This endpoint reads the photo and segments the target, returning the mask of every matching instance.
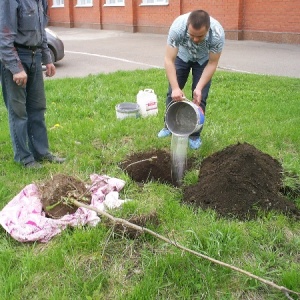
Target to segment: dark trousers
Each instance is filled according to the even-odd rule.
[[[189,76],[189,75],[192,70],[192,80],[191,97],[191,101],[193,97],[193,92],[201,77],[204,69],[209,61],[206,61],[202,66],[197,62],[185,62],[178,57],[176,57],[175,63],[177,79],[180,89],[184,88]],[[205,114],[206,103],[208,96],[209,91],[211,84],[211,79],[205,86],[202,90],[202,99],[200,105]],[[172,91],[170,84],[169,85],[168,91],[166,99],[166,109],[172,101],[171,95]],[[194,136],[199,136],[201,132],[196,132],[191,135]]]
[[[8,111],[10,132],[14,153],[14,161],[26,164],[36,159],[39,159],[49,154],[48,145],[48,139],[44,115],[46,110],[46,102],[41,61],[42,55],[40,51],[34,53],[30,50],[19,48],[18,53],[23,66],[28,76],[26,87],[19,86],[14,82],[12,73],[1,63],[2,90],[4,101]]]

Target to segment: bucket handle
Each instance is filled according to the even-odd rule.
[[[185,96],[181,98],[185,101],[193,102],[187,98]],[[200,106],[194,103],[196,105],[200,107]]]
[[[199,106],[199,110],[200,108],[203,114],[204,114],[202,107],[200,105],[196,104],[193,102],[198,108]],[[192,101],[185,97],[182,97],[183,100],[187,101],[192,102]]]
[[[152,89],[144,89],[144,92],[147,92],[154,93],[154,90]]]

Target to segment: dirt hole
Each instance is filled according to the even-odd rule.
[[[198,182],[195,185],[183,187],[183,203],[206,209],[214,209],[220,217],[232,217],[244,220],[257,218],[260,212],[265,212],[273,210],[292,216],[300,218],[300,211],[296,206],[294,202],[285,197],[287,191],[291,194],[290,189],[283,188],[282,177],[283,171],[282,167],[278,161],[269,155],[264,153],[247,143],[240,143],[230,146],[204,159],[200,165]],[[136,153],[128,157],[125,161],[120,163],[120,167],[136,182],[145,183],[153,180],[163,183],[167,183],[176,186],[171,175],[171,160],[170,153],[162,150],[155,150],[143,153]],[[187,160],[187,170],[193,167],[193,161]],[[294,198],[300,197],[300,191],[293,190]]]

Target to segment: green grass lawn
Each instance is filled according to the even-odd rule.
[[[115,216],[127,219],[133,216],[153,211],[157,213],[161,225],[150,228],[161,235],[166,236],[189,248],[247,271],[300,293],[300,223],[277,213],[269,213],[254,221],[220,220],[213,211],[194,210],[180,204],[181,189],[151,181],[141,188],[126,175],[117,165],[130,154],[151,149],[170,149],[170,138],[158,139],[157,134],[163,125],[164,110],[167,81],[164,70],[152,70],[123,71],[80,78],[49,80],[45,81],[48,107],[46,116],[51,152],[67,157],[67,162],[62,165],[45,164],[45,168],[36,171],[24,169],[13,161],[13,154],[9,134],[6,109],[2,101],[0,108],[0,210],[28,184],[49,179],[53,174],[62,173],[75,176],[87,182],[91,173],[104,174],[125,180],[126,184],[120,195],[122,199],[131,198],[121,209],[109,212]],[[144,299],[233,299],[286,299],[285,295],[276,289],[236,272],[182,251],[147,234],[135,239],[128,239],[113,232],[101,222],[95,227],[86,227],[66,230],[46,244],[36,243],[23,244],[16,241],[0,227],[0,299],[127,299],[137,300]],[[291,176],[285,178],[286,184],[293,186],[300,183],[300,79],[245,74],[217,71],[211,88],[207,106],[205,127],[202,133],[203,146],[198,151],[188,150],[188,156],[201,162],[204,158],[230,145],[240,142],[246,142],[277,159]],[[128,118],[121,121],[116,118],[115,106],[122,102],[136,102],[136,93],[145,88],[152,88],[158,96],[159,112],[157,116],[146,118]],[[191,98],[191,92],[186,88],[186,96]],[[296,199],[296,203],[300,209],[300,199]]]

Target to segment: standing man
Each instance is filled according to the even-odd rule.
[[[169,83],[169,87],[166,100],[166,107],[168,107],[172,101],[182,101],[185,97],[183,90],[192,69],[192,94],[193,102],[201,107],[204,113],[211,83],[211,79],[217,68],[225,40],[224,30],[218,21],[211,17],[206,11],[200,10],[196,10],[180,16],[175,19],[169,30],[165,55],[165,68]],[[189,138],[189,146],[193,149],[198,149],[201,145],[200,132],[195,132]],[[158,137],[165,137],[171,135],[171,132],[165,127],[158,133]]]
[[[49,152],[47,131],[45,121],[46,102],[42,68],[42,61],[46,66],[46,76],[52,77],[55,73],[55,67],[52,62],[50,52],[47,45],[47,41],[45,29],[48,20],[47,13],[47,0],[0,0],[0,61],[2,89],[4,101],[8,111],[10,131],[14,154],[14,160],[22,164],[27,168],[41,168],[42,166],[38,161],[48,161],[54,163],[61,163],[66,160],[53,155]]]

